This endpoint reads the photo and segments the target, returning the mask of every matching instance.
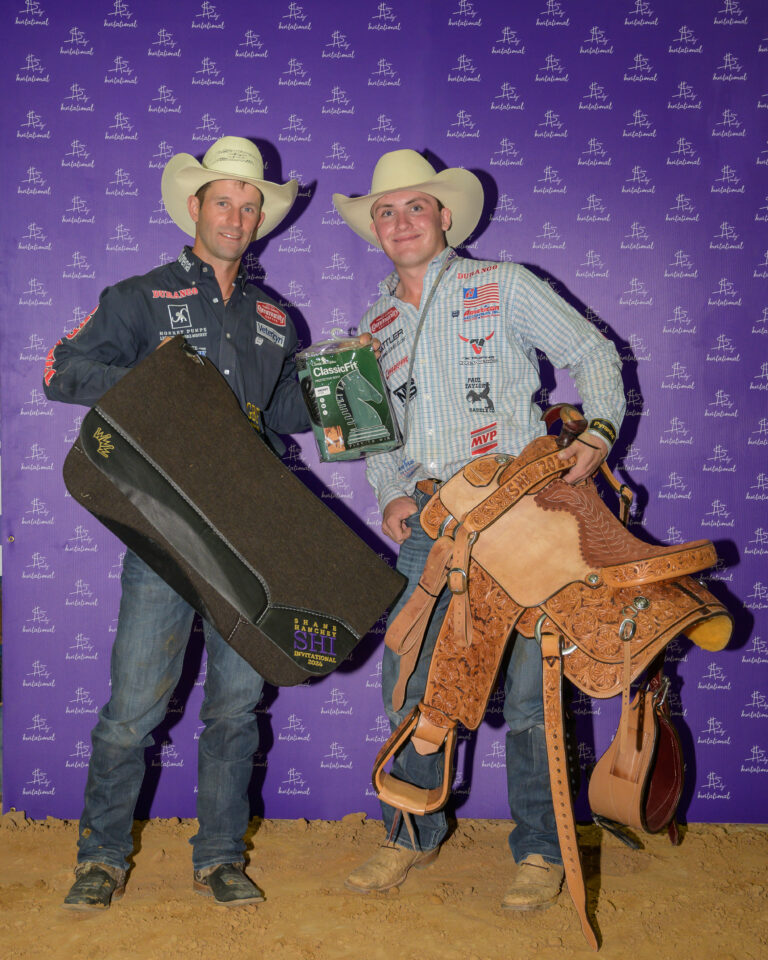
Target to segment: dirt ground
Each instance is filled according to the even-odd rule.
[[[11,811],[0,819],[0,956],[4,960],[203,960],[395,960],[574,960],[595,956],[583,941],[577,916],[566,893],[548,911],[522,914],[502,911],[499,905],[513,866],[506,847],[507,822],[485,820],[461,820],[432,867],[412,872],[402,888],[365,897],[345,890],[343,880],[349,869],[374,852],[382,837],[381,824],[354,813],[337,822],[253,820],[249,834],[250,874],[266,892],[266,903],[234,909],[220,908],[192,892],[189,838],[195,831],[194,820],[155,820],[136,824],[136,855],[125,896],[108,911],[85,915],[60,909],[71,879],[77,824],[66,820],[27,821],[23,814]],[[644,838],[645,850],[633,851],[592,826],[580,830],[592,903],[603,940],[600,955],[608,960],[765,960],[768,956],[768,827],[690,825],[679,848],[672,848],[665,835]]]

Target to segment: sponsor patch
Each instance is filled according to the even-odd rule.
[[[500,305],[498,283],[494,282],[473,287],[463,287],[463,304],[464,310],[463,319],[467,321],[480,317],[485,317],[499,313]]]
[[[498,283],[495,282],[473,287],[463,287],[463,297],[465,305],[474,306],[486,305],[499,306],[499,292]]]
[[[274,325],[284,327],[286,324],[286,313],[274,305],[263,301],[257,301],[256,308],[257,312],[261,317]]]
[[[198,288],[194,287],[173,291],[167,290],[152,290],[153,299],[180,299],[199,294]]]
[[[461,280],[470,278],[488,272],[498,270],[498,264],[494,263],[483,267],[481,267],[466,273],[461,272],[457,273],[457,279]]]
[[[408,361],[408,356],[405,356],[397,361],[394,365],[385,370],[385,377],[388,381],[394,373],[399,369],[403,367]]]
[[[476,377],[469,377],[466,381],[466,399],[472,412],[492,413],[495,409],[493,402],[490,396],[490,382]]]
[[[377,333],[395,320],[399,315],[399,311],[396,307],[392,307],[377,317],[370,323],[370,330],[372,334]]]
[[[392,394],[404,405],[406,396],[406,390],[407,384],[403,383],[398,387],[392,390]],[[410,387],[409,396],[411,400],[417,395],[417,388],[413,378],[410,383]]]
[[[53,365],[54,361],[54,355],[56,347],[63,342],[60,339],[49,352],[46,359],[44,377],[45,384],[48,385],[56,372]],[[80,324],[67,334],[64,339],[69,340],[75,338],[77,334],[81,332],[98,310],[97,306],[93,311],[84,318]]]
[[[388,353],[404,336],[404,330],[401,328],[397,328],[391,335],[386,337],[381,340],[381,346],[382,354]]]
[[[496,421],[472,431],[470,435],[470,455],[474,457],[486,454],[498,446],[497,437],[497,423]]]
[[[469,338],[459,335],[460,340],[469,344],[473,352],[476,356],[480,356],[485,346],[494,335],[495,331],[492,331],[483,337],[477,337]]]
[[[256,325],[257,331],[260,336],[270,341],[278,346],[283,347],[285,343],[285,335],[272,329],[262,322],[257,322]]]
[[[192,325],[190,312],[188,304],[174,305],[168,304],[168,310],[170,318],[171,329],[175,331],[186,328],[191,328]]]

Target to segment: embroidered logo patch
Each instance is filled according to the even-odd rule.
[[[498,446],[497,437],[497,423],[496,421],[472,431],[470,435],[470,455],[474,457],[485,454],[489,452]]]
[[[188,304],[174,305],[169,303],[168,308],[172,330],[177,330],[185,328],[191,328],[192,325],[190,312]]]
[[[495,282],[472,287],[463,287],[464,320],[470,320],[480,316],[486,316],[498,312],[500,308],[500,304],[498,283]]]
[[[285,335],[274,330],[263,323],[257,322],[256,326],[258,334],[262,337],[281,347],[285,345]]]
[[[277,307],[272,304],[262,301],[257,301],[256,308],[258,314],[264,319],[277,326],[284,327],[286,324],[286,314]]]
[[[377,317],[370,323],[370,330],[372,334],[377,333],[395,320],[399,315],[399,311],[396,307],[392,307]]]
[[[494,335],[495,331],[492,331],[484,337],[469,338],[459,335],[460,340],[470,345],[475,355],[480,356],[485,345]]]

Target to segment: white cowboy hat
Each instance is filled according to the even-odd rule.
[[[334,205],[342,218],[361,238],[378,247],[382,246],[370,228],[372,222],[371,207],[378,197],[391,192],[407,189],[422,192],[433,196],[452,212],[451,226],[446,232],[447,243],[456,247],[469,236],[480,218],[484,201],[483,188],[478,178],[468,170],[461,168],[448,168],[438,173],[422,155],[410,148],[387,152],[379,159],[374,170],[370,194],[365,196],[349,197],[339,194],[333,194]]]
[[[282,185],[263,180],[264,166],[260,151],[249,139],[232,136],[224,136],[217,140],[206,152],[201,163],[189,153],[177,153],[167,163],[162,174],[161,191],[166,210],[173,221],[186,233],[194,238],[196,229],[187,207],[187,198],[195,194],[204,184],[217,180],[233,180],[254,184],[263,194],[264,221],[253,236],[263,238],[276,227],[289,211],[297,195],[298,183],[295,179]]]

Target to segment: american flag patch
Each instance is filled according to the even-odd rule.
[[[467,287],[463,288],[463,298],[465,305],[473,307],[485,306],[498,307],[500,302],[498,283],[494,282],[474,287]]]

